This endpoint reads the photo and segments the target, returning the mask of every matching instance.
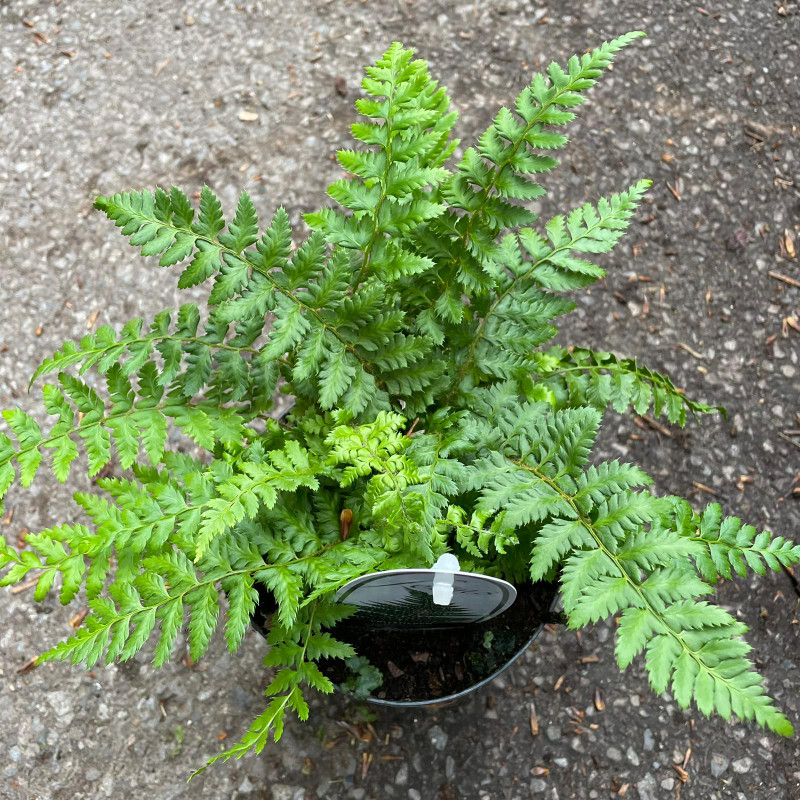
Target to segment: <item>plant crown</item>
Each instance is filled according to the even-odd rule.
[[[336,205],[304,216],[313,233],[296,248],[282,207],[260,234],[254,204],[245,192],[229,225],[212,190],[203,187],[197,211],[180,189],[124,192],[95,201],[133,246],[165,268],[181,264],[179,288],[211,284],[207,311],[190,303],[114,330],[107,325],[47,357],[33,377],[57,372],[58,380],[43,387],[44,407],[56,422],[46,433],[21,409],[3,412],[11,436],[0,433],[0,497],[17,481],[29,487],[46,455],[57,480],[66,481],[80,448],[88,455],[88,474],[95,477],[115,456],[127,477],[99,477],[96,491],[74,495],[93,525],[65,524],[27,535],[24,549],[0,543],[3,586],[36,577],[37,601],[59,583],[62,604],[84,589],[91,611],[75,634],[39,657],[87,664],[130,659],[153,637],[155,665],[169,661],[185,623],[191,659],[201,658],[222,616],[229,650],[239,648],[262,587],[273,592],[278,606],[265,663],[276,671],[266,691],[270,703],[238,744],[211,759],[237,757],[281,736],[287,710],[308,717],[307,690],[334,690],[315,662],[322,657],[354,658],[353,650],[328,632],[348,611],[330,600],[336,589],[360,574],[390,568],[429,566],[444,551],[456,552],[464,568],[518,581],[559,580],[570,628],[617,617],[616,657],[623,670],[641,653],[655,693],[671,691],[679,706],[756,722],[786,736],[793,727],[768,696],[749,658],[744,625],[705,598],[719,579],[798,563],[800,546],[722,516],[716,503],[698,515],[684,500],[650,494],[651,479],[638,467],[613,461],[589,465],[590,452],[605,408],[663,415],[673,424],[717,409],[687,398],[666,376],[610,353],[551,345],[558,318],[574,306],[565,295],[605,275],[590,256],[610,251],[626,230],[649,181],[554,217],[541,228],[524,203],[545,194],[537,180],[559,164],[553,153],[568,142],[561,131],[618,51],[641,34],[634,31],[535,77],[451,169],[456,112],[421,60],[395,42],[367,73],[352,133],[359,145],[337,153],[347,176],[327,188]],[[267,416],[277,389],[293,396],[296,403],[284,425]],[[201,454],[195,458],[165,447],[170,425],[185,434]],[[349,536],[342,536],[343,511],[350,521]]]

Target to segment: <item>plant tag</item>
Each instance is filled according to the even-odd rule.
[[[367,574],[355,579],[339,589],[335,596],[335,601],[356,606],[358,619],[369,621],[377,627],[411,629],[445,628],[487,621],[509,608],[516,598],[516,590],[513,585],[501,579],[479,574],[460,571],[457,559],[452,555],[441,557],[431,569],[399,569]]]

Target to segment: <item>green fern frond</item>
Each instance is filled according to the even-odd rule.
[[[779,536],[773,537],[768,530],[758,533],[754,526],[744,525],[738,517],[728,517],[723,519],[721,507],[716,503],[708,505],[702,516],[695,514],[685,501],[677,501],[676,515],[681,536],[702,546],[700,552],[692,554],[698,570],[708,582],[716,583],[720,577],[730,580],[734,573],[742,578],[746,576],[748,568],[761,576],[769,569],[777,572],[800,562],[800,545]]]
[[[663,414],[670,422],[685,426],[687,409],[696,417],[701,414],[719,413],[726,417],[724,406],[712,406],[690,399],[665,376],[639,364],[635,359],[625,359],[606,352],[596,352],[582,348],[573,348],[569,351],[554,346],[548,352],[537,354],[536,371],[548,385],[560,384],[564,386],[570,404],[579,407],[587,404],[603,411],[609,404],[620,414],[632,406],[636,414],[644,414],[651,409],[656,417]]]

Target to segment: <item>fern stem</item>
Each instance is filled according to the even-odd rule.
[[[587,227],[578,237],[571,239],[569,243],[553,249],[546,255],[531,264],[530,269],[524,273],[514,277],[505,290],[499,292],[479,324],[451,390],[441,403],[445,406],[456,392],[461,381],[474,362],[475,349],[483,338],[486,325],[499,305],[516,287],[521,281],[529,277],[534,270],[559,253],[573,249],[575,244],[585,238],[589,237],[592,232],[601,228],[608,217],[602,217],[592,227]]]
[[[189,780],[202,772],[209,766],[219,760],[226,762],[233,757],[240,758],[253,748],[257,754],[261,751],[267,742],[275,721],[283,717],[286,706],[290,700],[294,691],[301,681],[297,680],[289,691],[279,696],[280,702],[274,707],[271,703],[268,709],[269,713],[265,720],[263,714],[256,719],[241,741],[228,750],[213,757],[202,767],[191,774]],[[301,650],[294,665],[305,664],[309,643],[313,634],[314,615],[318,604],[314,603],[309,613],[308,625],[306,627]]]
[[[504,158],[503,162],[495,167],[487,187],[481,189],[481,205],[471,215],[461,239],[461,253],[465,252],[466,246],[474,221],[482,218],[486,202],[490,197],[491,192],[497,188],[497,182],[502,173],[509,165],[519,149],[525,141],[525,136],[532,130],[535,125],[540,124],[540,118],[543,113],[548,110],[563,93],[574,91],[573,81],[556,91],[553,97],[540,106],[538,114],[531,122],[527,122],[518,140],[512,144],[508,155]],[[463,255],[459,255],[452,265],[454,270],[460,265]],[[584,80],[586,76],[583,68],[575,80]],[[463,377],[463,369],[458,381]],[[595,69],[591,65],[590,70]]]
[[[378,218],[382,207],[387,197],[386,191],[389,173],[392,165],[392,142],[391,111],[396,87],[393,82],[391,95],[387,97],[388,109],[386,121],[387,129],[387,143],[385,149],[385,165],[383,175],[380,182],[380,196],[373,213],[373,227],[370,239],[364,251],[364,258],[358,274],[352,288],[354,292],[367,276],[373,249],[380,230]]]
[[[43,438],[28,447],[22,447],[18,450],[13,451],[5,458],[0,460],[0,468],[13,460],[19,460],[19,457],[38,449],[63,438],[71,436],[107,423],[114,420],[124,418],[143,410],[133,405],[122,412],[103,416],[100,420],[94,419],[84,424],[76,426],[67,431],[63,431],[57,435]],[[152,407],[148,407],[146,411],[157,411],[161,412],[168,408],[178,408],[182,406],[167,402],[171,399],[167,397],[165,402],[160,402]],[[192,404],[187,402],[183,407],[192,407]],[[202,409],[202,404],[197,404],[193,407]]]

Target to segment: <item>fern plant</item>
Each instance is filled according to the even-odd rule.
[[[558,579],[571,628],[617,617],[616,656],[623,669],[642,653],[654,692],[671,690],[679,706],[755,722],[785,736],[793,732],[749,660],[744,625],[706,599],[719,579],[800,562],[800,546],[722,516],[716,504],[699,513],[679,498],[656,496],[643,470],[617,461],[589,463],[604,408],[649,410],[683,426],[687,417],[721,410],[687,398],[668,378],[625,358],[587,349],[550,346],[558,319],[574,306],[567,296],[604,276],[593,256],[609,252],[624,233],[649,181],[540,224],[525,202],[545,194],[539,179],[559,164],[553,154],[568,142],[562,131],[617,52],[642,34],[634,31],[536,76],[455,164],[454,113],[447,95],[410,51],[395,42],[367,73],[352,130],[357,146],[337,153],[346,175],[327,189],[335,205],[304,217],[312,232],[295,247],[287,213],[279,208],[261,234],[252,200],[242,192],[233,220],[226,224],[219,201],[206,186],[196,209],[179,188],[124,192],[95,201],[135,248],[164,267],[180,266],[179,287],[209,286],[208,308],[187,304],[115,330],[106,326],[46,358],[32,379],[58,373],[43,389],[44,407],[56,420],[47,432],[20,409],[3,412],[10,435],[0,434],[0,496],[17,481],[27,488],[46,459],[58,480],[67,481],[73,460],[84,450],[91,477],[115,459],[123,476],[97,479],[98,491],[74,495],[91,524],[64,524],[28,535],[20,551],[0,539],[3,586],[36,577],[37,601],[58,584],[63,604],[85,591],[90,611],[78,632],[39,657],[87,664],[130,659],[152,638],[156,666],[169,661],[184,627],[192,659],[200,659],[220,624],[231,652],[240,646],[262,587],[278,602],[265,663],[275,669],[265,709],[238,744],[210,761],[261,750],[270,737],[280,738],[287,712],[307,718],[306,692],[334,690],[315,662],[322,658],[363,659],[329,632],[348,611],[331,600],[338,587],[361,574],[387,568],[430,566],[444,551],[456,552],[466,569],[522,580]],[[293,411],[282,424],[268,417],[277,390],[294,397]],[[197,458],[165,447],[170,425],[195,443]]]

